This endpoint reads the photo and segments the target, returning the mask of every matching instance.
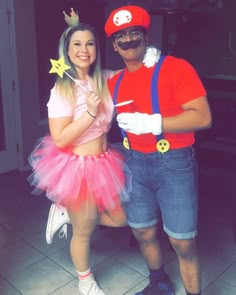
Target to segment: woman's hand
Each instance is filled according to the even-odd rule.
[[[93,92],[89,92],[86,98],[86,101],[89,113],[91,114],[95,117],[96,117],[99,110],[99,106],[101,102],[101,100],[97,94]]]

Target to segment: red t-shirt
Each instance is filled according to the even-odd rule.
[[[182,59],[170,56],[167,56],[162,65],[160,71],[157,85],[158,89],[160,112],[163,117],[168,117],[176,115],[184,111],[180,106],[192,100],[206,95],[206,91],[195,69],[186,61]],[[134,72],[130,72],[125,68],[123,79],[121,81],[118,92],[116,104],[128,100],[134,100],[132,107],[132,112],[138,112],[152,114],[151,91],[151,81],[154,67],[148,68],[144,66]],[[157,140],[156,136],[150,134],[137,135],[127,132],[127,136],[132,149],[142,152],[147,153],[156,151],[156,146]],[[170,144],[170,149],[175,149],[190,146],[194,143],[194,132],[189,132],[185,133],[164,133],[164,138],[168,140]],[[120,72],[107,82],[112,96],[114,96],[114,90],[117,80],[120,75]],[[119,113],[119,108],[117,108],[117,112]]]

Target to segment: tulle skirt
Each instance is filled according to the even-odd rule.
[[[61,149],[54,144],[50,135],[38,140],[38,144],[29,156],[29,163],[31,164],[33,172],[27,179],[34,188],[32,193],[39,194],[45,193],[46,197],[57,204],[73,210],[79,210],[82,205],[87,210],[90,216],[93,213],[95,207],[101,212],[113,210],[120,207],[122,203],[129,201],[131,186],[131,179],[132,175],[128,167],[124,162],[122,155],[112,148],[98,156],[82,156],[74,154],[71,148]]]

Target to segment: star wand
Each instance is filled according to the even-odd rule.
[[[70,69],[71,67],[66,64],[65,63],[64,57],[63,55],[60,59],[56,60],[50,59],[51,64],[52,66],[49,72],[50,73],[55,73],[59,75],[62,79],[64,73],[72,80],[78,85],[85,91],[87,92],[88,90],[85,88],[69,74],[66,70]]]

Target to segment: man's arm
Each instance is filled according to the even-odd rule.
[[[189,132],[197,130],[209,128],[211,125],[211,114],[207,99],[205,96],[203,96],[182,105],[183,112],[177,115],[163,118],[160,114],[154,114],[150,115],[142,113],[137,112],[133,113],[121,113],[117,115],[118,126],[128,132],[133,133],[137,135],[151,133],[155,135],[159,135],[163,132],[174,133],[182,133]]]
[[[206,97],[202,96],[182,105],[184,112],[175,116],[162,118],[162,128],[163,132],[174,133],[181,133],[210,128],[212,123],[212,119],[210,110],[208,102]]]

